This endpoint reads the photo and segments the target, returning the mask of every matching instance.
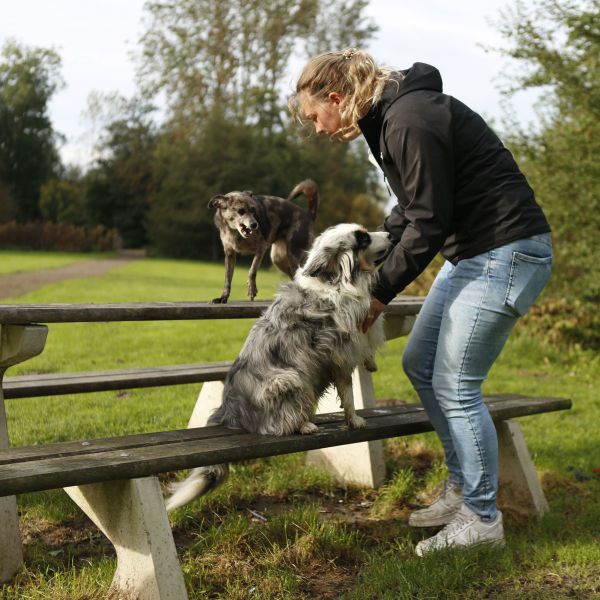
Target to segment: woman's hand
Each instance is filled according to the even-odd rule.
[[[386,305],[382,303],[378,300],[376,298],[372,298],[368,314],[367,316],[360,325],[362,332],[366,333],[386,307]]]

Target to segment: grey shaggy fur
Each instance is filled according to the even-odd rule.
[[[238,357],[226,377],[222,403],[209,418],[208,424],[242,429],[261,434],[282,436],[297,432],[309,434],[319,429],[312,422],[320,396],[332,384],[336,386],[349,428],[357,428],[365,426],[365,421],[355,413],[351,390],[353,369],[360,364],[374,370],[373,356],[376,349],[384,343],[383,318],[378,319],[365,336],[358,328],[368,313],[376,265],[390,249],[389,234],[380,232],[370,233],[356,224],[343,224],[328,229],[315,240],[304,266],[298,270],[293,281],[281,286],[274,301],[254,325]],[[167,501],[167,509],[171,510],[188,502],[214,488],[228,476],[228,464],[195,468],[187,479],[170,487],[174,495]]]

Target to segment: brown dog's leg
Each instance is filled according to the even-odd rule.
[[[290,254],[289,256],[288,254],[289,270],[290,270],[288,274],[293,279],[295,273],[300,265],[300,261],[296,259],[296,257]]]
[[[261,264],[267,249],[267,245],[261,248],[258,248],[257,252],[254,257],[249,271],[247,284],[248,288],[248,295],[252,301],[256,296],[258,291],[256,283],[256,275],[259,268]]]
[[[225,252],[225,282],[222,294],[221,296],[212,300],[212,303],[227,303],[230,294],[231,288],[231,284],[235,265],[236,261],[236,255],[235,251],[227,250]]]

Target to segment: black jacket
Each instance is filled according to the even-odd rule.
[[[453,97],[442,93],[442,81],[438,69],[423,63],[416,63],[387,84],[381,99],[359,122],[361,130],[398,201],[387,218],[382,228],[390,233],[395,246],[381,267],[379,282],[373,293],[380,301],[387,303],[421,273],[438,252],[455,264],[462,259],[471,257],[512,241],[550,230],[544,214],[535,201],[534,194],[510,153],[478,114]]]

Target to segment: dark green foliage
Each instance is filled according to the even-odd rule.
[[[316,181],[322,193],[316,230],[340,221],[356,221],[372,227],[383,220],[382,199],[362,142],[346,145],[310,137],[292,124],[286,106],[292,55],[303,47],[307,55],[332,48],[366,46],[377,27],[363,16],[366,0],[322,2],[318,0],[237,0],[225,3],[215,0],[149,1],[145,7],[145,31],[140,40],[139,71],[140,94],[129,101],[115,94],[90,98],[90,116],[104,115],[102,134],[96,145],[97,159],[85,175],[60,173],[52,128],[45,113],[47,101],[58,85],[59,58],[52,50],[26,51],[10,44],[6,49],[7,64],[1,68],[0,139],[0,223],[18,219],[24,222],[42,218],[51,222],[116,229],[126,247],[149,246],[161,255],[218,258],[222,249],[207,204],[212,194],[251,189],[256,193],[286,197],[298,182],[309,177]],[[160,128],[153,121],[151,102],[158,96],[168,99]],[[23,123],[9,132],[6,124],[14,122],[19,109],[23,111]],[[35,112],[35,122],[24,122]]]
[[[530,72],[519,80],[526,87],[549,85],[552,91],[543,102],[544,111],[538,131],[517,132],[513,143],[547,213],[554,229],[560,278],[554,278],[553,287],[565,293],[575,288],[584,298],[597,301],[600,297],[600,280],[594,272],[600,258],[597,236],[600,228],[600,115],[600,2],[594,0],[576,5],[569,3],[541,2],[529,12],[519,5],[512,17],[520,23],[511,35],[506,28],[503,32],[513,38],[517,47],[511,55],[529,64]]]
[[[0,214],[0,223],[15,217],[21,222],[40,218],[39,203],[40,186],[57,173],[60,166],[56,147],[57,135],[54,131],[48,113],[48,105],[52,96],[63,83],[59,75],[60,59],[54,50],[25,47],[9,40],[2,49],[0,67],[0,211],[6,211],[6,215]]]
[[[286,197],[297,182],[307,178],[313,178],[322,190],[317,230],[340,221],[354,220],[370,225],[379,224],[383,219],[377,187],[374,183],[364,147],[357,142],[351,147],[321,139],[312,139],[296,130],[287,113],[282,86],[294,47],[300,42],[314,48],[328,42],[334,46],[365,45],[375,28],[370,20],[359,17],[367,4],[361,0],[348,3],[334,2],[327,10],[339,10],[354,22],[352,27],[331,27],[324,38],[323,4],[314,0],[233,2],[224,4],[213,0],[150,3],[146,6],[150,25],[142,38],[140,74],[143,90],[150,96],[162,92],[168,97],[168,118],[156,146],[153,195],[148,215],[148,233],[151,244],[158,253],[174,256],[201,256],[215,258],[221,253],[221,245],[206,203],[215,194],[238,190],[252,190],[256,193]]]
[[[42,186],[40,190],[40,197],[39,206],[42,219],[56,223],[68,223],[76,225],[86,225],[88,221],[88,216],[85,196],[82,189],[82,185],[77,181],[70,181],[66,179],[51,179]]]
[[[155,178],[154,169],[154,156],[157,134],[149,116],[150,110],[146,104],[137,99],[127,101],[121,98],[111,99],[118,104],[119,116],[107,125],[98,149],[102,155],[84,177],[87,199],[89,220],[110,229],[117,229],[125,247],[141,247],[147,243],[146,218]]]
[[[600,261],[600,245],[597,240],[600,229],[600,66],[600,1],[538,0],[528,7],[518,2],[516,8],[503,14],[501,32],[512,44],[505,54],[521,62],[525,68],[522,73],[511,71],[512,78],[508,93],[524,88],[544,87],[547,91],[540,102],[539,121],[535,130],[525,131],[515,123],[507,123],[505,128],[511,132],[507,138],[549,219],[553,229],[555,248],[554,274],[546,296],[566,302],[561,313],[577,312],[578,326],[563,328],[558,318],[562,337],[595,346],[600,345],[600,320],[597,315],[597,304],[600,299],[600,277],[597,272]]]

